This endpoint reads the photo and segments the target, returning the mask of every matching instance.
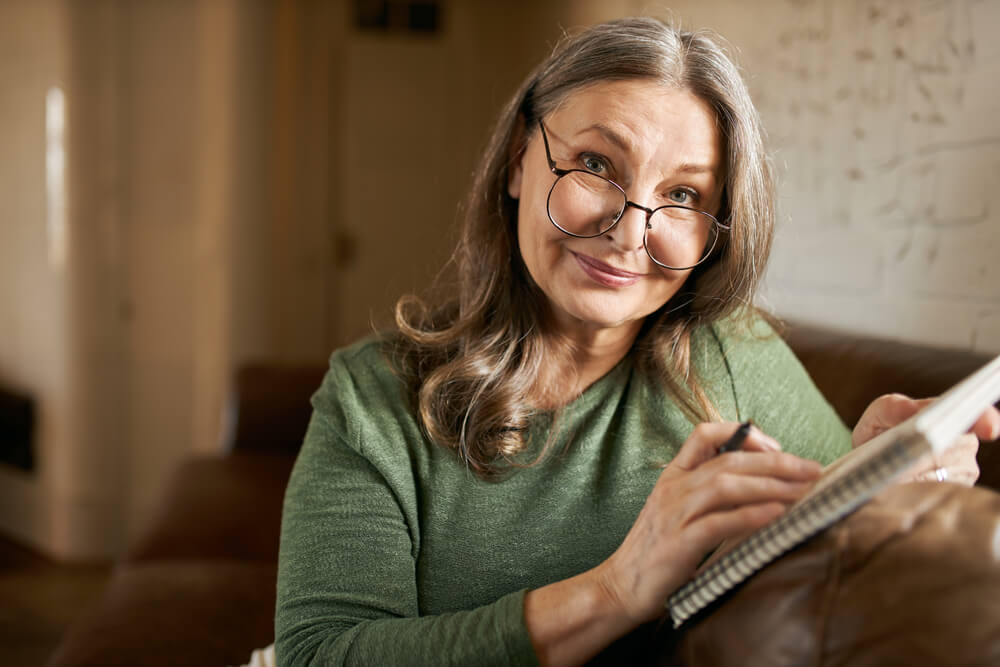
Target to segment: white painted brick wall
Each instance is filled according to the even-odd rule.
[[[757,0],[743,3],[703,0],[670,5],[687,26],[713,28],[736,46],[770,136],[780,183],[778,235],[762,298],[778,314],[901,339],[1000,352],[1000,0]]]
[[[781,169],[781,224],[765,295],[782,314],[900,338],[1000,352],[1000,201],[990,201],[1000,187],[1000,128],[996,127],[1000,102],[1000,52],[995,45],[1000,3],[994,2],[783,2],[785,20],[777,27],[777,49],[757,51],[747,69],[758,72],[754,85]]]

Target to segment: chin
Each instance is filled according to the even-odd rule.
[[[567,304],[563,309],[566,314],[583,328],[594,329],[614,329],[634,325],[644,319],[645,315],[637,315],[635,310],[621,307],[621,303],[608,304],[603,300],[594,302],[576,303]]]

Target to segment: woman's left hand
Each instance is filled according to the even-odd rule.
[[[1000,411],[991,406],[979,418],[966,435],[961,436],[942,456],[921,459],[903,481],[936,480],[944,479],[972,486],[978,478],[979,470],[976,458],[979,442],[996,440],[1000,435]],[[858,447],[874,437],[914,415],[935,399],[913,399],[901,394],[888,394],[878,398],[870,404],[859,420],[852,434],[852,447]]]

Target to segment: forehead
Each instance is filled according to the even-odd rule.
[[[637,156],[669,163],[679,161],[703,164],[717,170],[723,163],[721,135],[715,114],[708,104],[689,90],[646,80],[626,80],[594,83],[571,93],[549,116],[550,122],[557,124],[560,130],[575,137],[592,133],[620,141],[624,150]]]

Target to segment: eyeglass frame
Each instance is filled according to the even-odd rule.
[[[562,232],[574,238],[594,238],[602,236],[615,228],[624,216],[629,207],[643,211],[646,216],[643,237],[643,246],[646,253],[654,263],[663,268],[679,271],[692,269],[704,263],[715,249],[720,233],[730,231],[731,226],[721,222],[712,213],[691,207],[675,204],[670,204],[651,209],[629,200],[626,190],[614,181],[584,169],[563,169],[558,167],[552,157],[543,120],[538,120],[545,149],[547,162],[550,170],[557,178],[550,188],[546,201],[546,213],[551,223]],[[552,217],[550,203],[553,191],[561,178],[575,172],[579,172],[605,181],[621,192],[625,204],[612,224],[605,230],[593,235],[581,235],[570,232],[557,223]],[[708,217],[717,229],[712,240],[712,245],[696,263],[686,267],[672,267],[656,259],[650,251],[647,242],[648,231],[651,227],[650,220],[655,213],[668,208],[688,210]]]

